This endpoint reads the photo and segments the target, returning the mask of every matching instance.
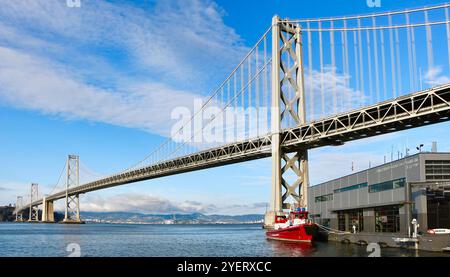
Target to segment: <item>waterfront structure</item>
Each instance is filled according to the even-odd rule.
[[[413,236],[414,228],[411,221],[416,220],[418,224],[418,234],[425,235],[428,229],[443,228],[450,228],[450,153],[422,152],[371,168],[319,184],[309,188],[309,208],[310,214],[314,221],[330,229],[342,232],[358,233],[360,238],[365,234],[375,234],[393,236],[401,238],[409,238]]]

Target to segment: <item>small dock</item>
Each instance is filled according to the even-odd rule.
[[[434,235],[425,234],[416,238],[409,238],[401,237],[400,234],[394,233],[338,233],[328,233],[328,240],[332,241],[336,241],[344,243],[353,243],[362,245],[366,245],[370,243],[378,243],[382,247],[399,247],[411,249],[414,249],[417,242],[417,249],[421,250],[439,252],[446,251],[450,251],[450,234]]]

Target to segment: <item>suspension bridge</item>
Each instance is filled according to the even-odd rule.
[[[292,20],[274,16],[271,25],[223,82],[206,98],[202,99],[202,107],[173,130],[171,136],[140,162],[120,172],[106,176],[99,176],[82,163],[77,155],[69,155],[53,191],[41,197],[37,185],[33,183],[28,197],[18,196],[15,211],[17,220],[54,222],[54,201],[65,199],[65,223],[80,223],[80,195],[88,192],[171,175],[257,159],[271,157],[272,169],[270,208],[265,217],[265,223],[271,226],[276,215],[294,204],[307,207],[308,167],[308,150],[329,145],[341,145],[346,142],[441,122],[448,121],[450,112],[450,36],[449,3],[435,6],[373,14],[325,18]],[[39,206],[43,213],[39,219]]]

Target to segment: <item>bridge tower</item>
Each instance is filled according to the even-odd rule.
[[[307,207],[307,188],[309,184],[308,173],[308,154],[306,149],[285,149],[281,147],[282,142],[281,131],[283,127],[283,122],[293,122],[298,125],[304,124],[306,120],[305,115],[305,104],[303,76],[301,26],[281,20],[278,16],[274,16],[272,20],[272,99],[271,106],[272,156],[272,186],[270,208],[265,217],[265,226],[272,226],[276,215],[283,213],[283,209],[291,209],[291,200],[296,206]]]
[[[73,155],[69,155],[67,162],[67,169],[66,192],[65,215],[63,223],[81,223],[80,215],[79,202],[79,194],[74,195],[70,196],[69,193],[69,189],[79,186],[79,156]]]
[[[37,205],[34,205],[33,207],[32,203],[37,200],[38,200],[38,185],[37,183],[33,183],[31,184],[30,197],[30,204],[29,217],[28,221],[31,222],[38,222],[39,220],[39,210]]]
[[[15,209],[16,218],[16,222],[22,222],[23,220],[23,212],[19,210],[22,208],[23,204],[23,197],[21,196],[17,196],[16,204]]]

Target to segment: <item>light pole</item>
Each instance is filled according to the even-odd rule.
[[[421,153],[421,150],[424,145],[422,144],[420,144],[420,145],[415,148],[420,152],[418,153]]]

